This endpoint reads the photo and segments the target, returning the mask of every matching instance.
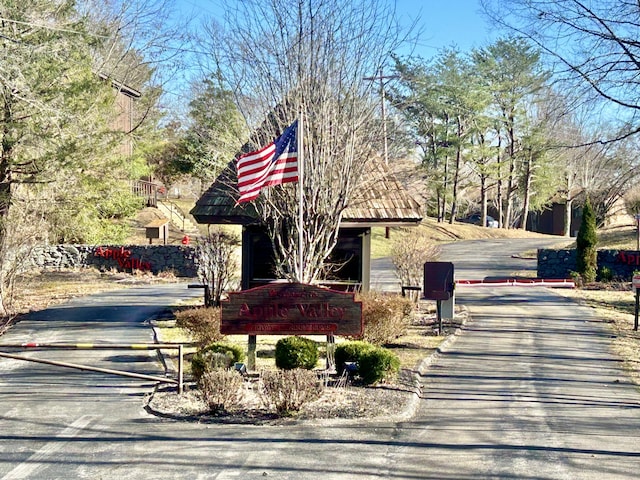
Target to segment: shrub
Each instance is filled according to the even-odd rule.
[[[598,275],[599,281],[604,282],[612,282],[614,278],[614,276],[613,272],[610,268],[606,267],[602,267],[599,271]]]
[[[234,370],[213,370],[202,375],[198,383],[204,400],[212,412],[217,413],[227,412],[237,408],[241,405],[244,395],[244,386],[242,376]]]
[[[367,342],[361,341],[349,341],[337,345],[335,349],[335,359],[337,372],[340,376],[344,372],[345,366],[345,362],[354,362],[357,364],[363,354],[375,348],[375,346]]]
[[[358,372],[362,380],[365,385],[371,385],[383,380],[392,378],[396,376],[400,367],[400,361],[397,355],[386,349],[380,347],[376,347],[368,351],[364,352],[359,359],[358,364]]]
[[[381,345],[389,343],[405,333],[409,327],[411,316],[414,306],[410,299],[394,294],[392,295],[379,292],[369,292],[358,295],[358,300],[362,301],[364,328],[364,332],[362,338],[366,341],[377,345]]]
[[[240,239],[235,234],[229,233],[221,229],[214,229],[205,236],[199,239],[196,244],[196,252],[198,259],[199,269],[198,274],[203,284],[210,287],[210,296],[206,299],[210,305],[218,306],[224,291],[232,288],[236,282],[236,273],[238,269],[238,260],[235,251],[240,243]]]
[[[199,381],[204,374],[214,370],[230,368],[235,362],[242,362],[244,359],[244,352],[240,346],[220,342],[216,342],[198,351],[193,357],[191,361],[191,371],[195,380]]]
[[[175,312],[177,326],[183,328],[189,331],[193,337],[195,342],[202,346],[217,342],[225,338],[220,332],[220,309],[217,307],[200,307]]]
[[[597,228],[595,214],[587,197],[582,214],[582,221],[576,238],[577,270],[585,283],[595,282],[597,269]]]
[[[423,267],[425,262],[430,261],[436,261],[439,257],[441,252],[440,247],[434,244],[424,230],[411,228],[411,231],[399,231],[394,238],[391,259],[396,269],[397,274],[403,286],[421,286],[423,278]]]
[[[287,415],[300,410],[304,404],[315,400],[320,397],[322,390],[322,385],[313,371],[297,368],[292,370],[264,371],[261,375],[261,393],[264,403],[273,408],[280,414]]]
[[[278,368],[288,370],[300,368],[309,370],[314,368],[318,362],[319,352],[317,342],[303,337],[291,336],[279,340],[276,344],[275,351],[275,363]]]

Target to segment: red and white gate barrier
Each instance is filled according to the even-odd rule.
[[[534,287],[536,286],[562,288],[575,288],[575,282],[571,279],[547,279],[533,278],[529,279],[525,278],[503,278],[499,279],[473,280],[456,280],[456,286],[465,287],[477,287],[486,286],[490,287],[501,286],[517,286]]]

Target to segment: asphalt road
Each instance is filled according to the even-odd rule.
[[[461,333],[430,366],[420,369],[422,392],[415,414],[404,421],[310,422],[273,426],[182,423],[149,416],[142,408],[142,397],[152,386],[144,381],[64,371],[0,358],[0,480],[23,478],[159,479],[174,478],[248,479],[255,478],[300,479],[314,478],[331,479],[377,478],[404,479],[635,479],[640,463],[640,396],[609,349],[610,335],[591,311],[540,287],[459,288],[457,302],[469,306],[472,318]],[[43,332],[60,341],[82,336],[84,341],[109,338],[115,332],[133,342],[149,341],[151,332],[141,321],[177,296],[199,294],[184,287],[134,290],[75,301],[67,308],[38,314],[31,323],[20,324],[0,342],[26,341]],[[531,249],[531,245],[509,243],[461,245],[443,255],[455,261],[457,271],[469,278],[483,278],[518,271],[531,262],[511,257],[508,249]],[[120,362],[158,373],[161,366],[147,358],[102,352],[92,362],[115,365]]]

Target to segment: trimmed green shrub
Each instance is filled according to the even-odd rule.
[[[335,350],[335,358],[337,373],[341,376],[345,369],[345,362],[354,362],[357,364],[363,354],[375,348],[375,346],[365,341],[349,341],[336,345]]]
[[[191,361],[191,371],[195,380],[199,381],[203,374],[218,369],[226,369],[231,367],[234,363],[244,361],[245,354],[241,346],[220,342],[216,342],[198,351],[193,357]]]
[[[279,339],[276,344],[275,351],[275,363],[278,368],[288,370],[301,368],[309,370],[315,368],[319,358],[319,352],[317,343],[313,340],[302,337],[294,336]]]
[[[273,408],[281,415],[289,415],[300,410],[304,404],[315,400],[320,397],[323,388],[321,383],[315,373],[309,370],[296,368],[291,370],[265,371],[261,373],[261,387],[260,392],[264,403]]]
[[[583,208],[581,225],[576,238],[576,252],[577,256],[576,263],[577,271],[581,276],[585,284],[596,281],[597,267],[597,228],[595,214],[587,197],[587,199]]]
[[[396,376],[400,368],[400,360],[396,355],[387,349],[376,347],[373,349],[363,353],[358,362],[358,371],[364,385],[371,385],[383,380],[392,378]]]

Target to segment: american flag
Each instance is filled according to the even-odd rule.
[[[280,184],[298,181],[298,167],[297,134],[298,120],[296,120],[273,142],[261,149],[239,157],[237,164],[239,198],[237,203],[251,201],[257,198],[262,188]]]

